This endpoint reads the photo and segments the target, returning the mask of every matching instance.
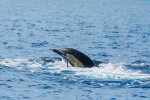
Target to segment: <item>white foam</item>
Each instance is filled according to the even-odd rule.
[[[148,74],[144,74],[139,71],[132,70],[128,69],[125,68],[124,64],[120,63],[121,64],[115,64],[109,63],[107,64],[102,64],[99,66],[103,66],[101,67],[86,68],[81,70],[83,71],[79,71],[75,74],[80,75],[86,75],[88,77],[94,78],[98,78],[113,79],[137,79],[146,78],[150,78],[150,75]]]
[[[126,69],[123,63],[115,64],[109,63],[105,64],[101,64],[102,67],[85,68],[69,67],[65,67],[67,66],[65,61],[64,60],[60,61],[55,60],[55,62],[50,62],[43,65],[43,64],[42,60],[41,62],[35,61],[37,60],[30,61],[27,59],[22,59],[16,58],[18,59],[4,59],[0,60],[0,65],[9,66],[9,67],[13,67],[19,70],[27,70],[33,72],[42,72],[40,73],[47,71],[45,72],[56,73],[60,73],[62,71],[66,70],[70,71],[74,71],[74,74],[72,75],[84,76],[88,78],[101,79],[137,79],[150,78],[150,76],[149,74],[145,74],[141,72],[136,70]],[[69,66],[71,66],[70,64]]]
[[[32,62],[27,59],[22,59],[18,58],[16,59],[4,59],[0,61],[0,63],[1,65],[15,68],[19,70],[23,70],[27,68],[29,68],[31,70],[31,69],[35,69],[36,71],[36,68],[43,67],[42,64],[39,63],[35,61],[32,61]],[[35,71],[33,70],[31,71],[33,72]]]
[[[27,59],[22,59],[16,58],[18,59],[2,59],[0,62],[1,65],[8,66],[12,66],[13,67],[21,65],[21,63],[26,62],[27,62]]]

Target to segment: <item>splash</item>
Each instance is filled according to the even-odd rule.
[[[123,63],[116,64],[108,63],[98,65],[103,67],[84,68],[68,67],[66,67],[66,63],[63,59],[59,60],[55,58],[48,58],[51,60],[44,60],[40,58],[36,59],[22,59],[19,58],[15,59],[1,59],[0,62],[0,66],[8,66],[16,69],[21,71],[22,70],[24,71],[39,72],[59,73],[61,73],[65,71],[71,71],[74,73],[71,75],[79,76],[83,76],[92,79],[114,79],[112,80],[117,79],[115,80],[122,79],[146,79],[150,78],[150,75],[148,74],[142,73],[141,70],[137,70],[131,69],[126,68],[125,64]],[[64,73],[62,74],[66,74],[68,73]],[[140,65],[141,66],[144,64]],[[69,66],[71,66],[70,64]]]
[[[139,79],[146,78],[150,78],[149,74],[145,74],[143,73],[139,70],[135,71],[136,70],[126,69],[125,63],[124,65],[123,63],[117,64],[107,63],[108,64],[103,64],[99,65],[103,67],[98,68],[100,67],[94,67],[90,69],[89,68],[85,69],[82,69],[82,71],[78,71],[78,73],[76,74],[81,75],[85,75],[89,77],[96,78],[111,79]]]

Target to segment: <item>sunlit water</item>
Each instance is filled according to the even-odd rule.
[[[26,99],[33,100],[59,100],[57,99],[66,100],[135,100],[133,99],[142,100],[149,100],[150,98],[150,43],[150,0],[10,0],[1,0],[0,3],[0,100],[22,100]],[[88,55],[95,63],[97,65],[102,67],[83,68],[67,67],[66,62],[58,55],[51,50],[54,49],[66,48],[67,47],[74,48]]]

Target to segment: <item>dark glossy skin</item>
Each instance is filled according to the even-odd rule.
[[[71,48],[62,48],[64,49],[56,50],[58,49],[53,49],[53,51],[57,53],[63,57],[68,61],[69,61],[70,64],[75,67],[90,67],[94,67],[95,65],[91,59],[87,56],[81,52],[75,49]],[[73,60],[69,58],[68,58],[67,54],[68,55],[74,56],[72,57],[78,60],[78,62],[80,62],[82,66],[78,66],[80,65],[76,66],[78,65],[75,63],[78,63]]]

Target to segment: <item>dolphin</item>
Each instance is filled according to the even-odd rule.
[[[68,61],[72,66],[77,67],[83,67],[84,68],[89,67],[90,68],[96,66],[92,60],[87,56],[83,53],[75,49],[71,48],[63,48],[61,49],[53,49],[54,52],[62,56],[63,58],[67,60],[67,68],[68,66]]]

